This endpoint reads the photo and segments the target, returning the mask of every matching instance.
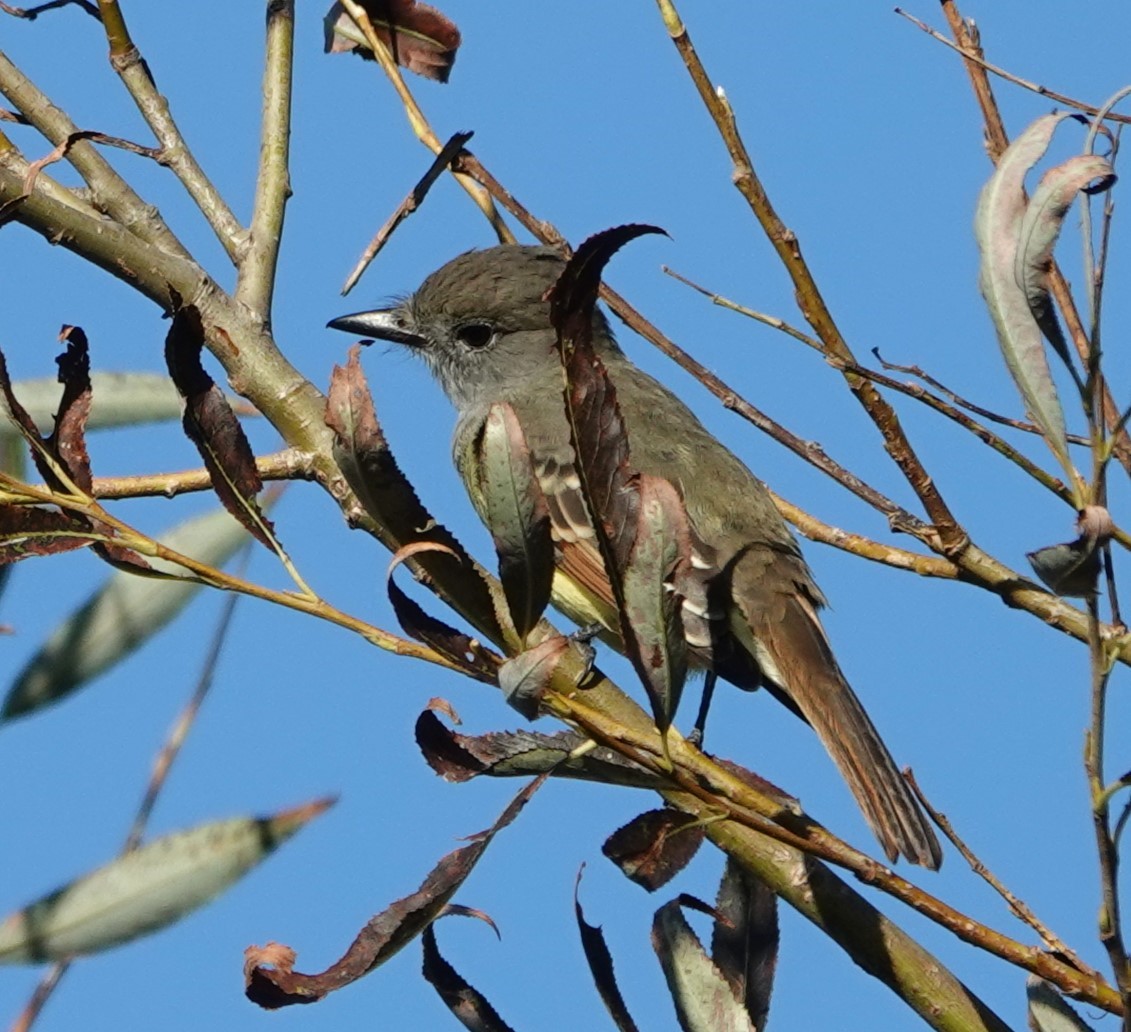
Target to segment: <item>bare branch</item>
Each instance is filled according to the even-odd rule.
[[[90,188],[92,203],[97,210],[105,212],[140,240],[153,244],[173,254],[188,258],[187,251],[153,207],[146,204],[90,143],[84,140],[79,142],[68,151],[68,159]],[[56,147],[81,130],[55,105],[0,51],[0,92]]]
[[[166,100],[157,90],[142,56],[130,37],[117,0],[98,0],[110,48],[110,61],[160,145],[164,162],[173,171],[208,222],[230,258],[235,262],[246,245],[246,233],[222,197],[197,163],[173,118]]]
[[[399,204],[393,213],[374,236],[346,280],[341,292],[343,296],[350,292],[368,266],[384,246],[396,228],[422,204],[432,186],[443,172],[451,166],[453,160],[473,134],[469,132],[461,132],[453,135],[438,153],[428,169],[411,191]]]
[[[263,110],[260,137],[259,171],[247,250],[239,260],[239,273],[235,298],[248,305],[264,323],[269,320],[286,203],[291,193],[289,173],[289,148],[293,70],[294,14],[293,0],[274,0],[268,6],[266,52],[263,85]]]

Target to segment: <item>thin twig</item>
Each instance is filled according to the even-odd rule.
[[[443,172],[451,166],[453,160],[473,134],[469,131],[456,133],[446,142],[425,173],[373,237],[347,278],[341,292],[344,297],[351,291],[370,264],[387,242],[396,228],[422,204],[431,188]]]
[[[207,468],[199,468],[174,472],[114,477],[94,477],[91,493],[94,497],[102,500],[147,497],[173,497],[180,494],[211,490],[212,482]],[[267,481],[312,480],[315,475],[310,455],[289,448],[272,454],[256,458],[256,468],[261,479]]]
[[[891,362],[883,358],[878,348],[872,348],[872,353],[880,363],[884,370],[899,372],[921,379],[959,407],[991,421],[1026,433],[1039,435],[1043,432],[1034,424],[1002,415],[977,404],[963,397],[917,365],[904,365]],[[1070,443],[1088,447],[1091,442],[1084,436],[1068,433],[1067,438]]]
[[[194,691],[174,723],[152,767],[150,778],[122,852],[130,852],[140,845],[151,814],[160,793],[212,686],[217,665],[230,631],[236,606],[241,596],[232,594],[226,599],[201,668]],[[244,547],[237,571],[239,575],[243,574],[250,556],[250,547]]]
[[[964,428],[1066,502],[1072,505],[1072,498],[1062,481],[1047,472],[997,435],[919,385],[904,383],[857,364],[852,364],[851,371],[877,384],[911,397],[933,409]],[[743,315],[786,334],[822,354],[824,350],[820,342],[777,317],[758,312],[712,292],[664,266],[664,272],[707,297],[715,304]],[[916,367],[893,366],[879,356],[878,349],[872,350],[885,368],[917,375],[931,383],[938,384]],[[1039,432],[1035,426],[985,413],[1000,422],[1035,433]],[[962,399],[947,390],[948,395],[961,404]],[[844,364],[830,360],[839,369]],[[1087,444],[1083,439],[1075,438],[1076,443]]]
[[[992,73],[1020,87],[1093,116],[1099,114],[1101,109],[1070,97],[1018,76],[986,60],[980,49],[969,49],[949,39],[927,24],[898,6],[893,11],[906,19],[937,41],[955,51],[984,70]],[[1131,117],[1108,112],[1104,117],[1117,122],[1131,123]]]
[[[289,149],[294,41],[294,0],[273,0],[268,5],[259,164],[253,211],[246,249],[238,261],[239,270],[235,298],[249,307],[264,324],[269,323],[286,203],[291,194],[289,171]]]
[[[1008,889],[984,864],[957,833],[946,815],[935,808],[923,792],[912,772],[905,769],[904,775],[919,801],[936,825],[965,859],[974,873],[985,881],[1001,896],[1015,916],[1034,931],[1051,951],[1061,956],[1082,972],[1098,978],[1102,977],[1099,972],[1085,964],[1063,940],[1037,918],[1028,905]]]
[[[1125,1009],[1123,1028],[1126,1032],[1131,1021],[1131,972],[1123,936],[1118,879],[1119,856],[1110,827],[1110,808],[1103,777],[1106,723],[1106,701],[1109,666],[1100,629],[1097,597],[1093,596],[1088,601],[1090,670],[1091,674],[1091,717],[1085,745],[1085,771],[1091,792],[1093,826],[1100,872],[1101,894],[1099,917],[1099,938],[1107,953]]]
[[[810,540],[829,545],[853,555],[896,568],[927,576],[953,580],[959,576],[958,568],[947,559],[932,555],[924,555],[895,547],[837,528],[818,519],[776,493],[772,489],[768,489],[771,498],[781,514],[804,536]]]
[[[784,224],[773,207],[740,134],[733,111],[721,89],[714,88],[672,0],[657,0],[664,24],[733,162],[732,181],[744,198],[791,279],[802,314],[824,346],[825,355],[844,364],[841,371],[850,389],[880,432],[886,450],[918,498],[935,528],[942,553],[953,559],[969,545],[969,537],[957,521],[932,478],[921,463],[889,403],[872,384],[847,368],[856,359],[841,333],[804,258],[797,235]]]
[[[100,212],[104,212],[139,239],[180,257],[187,258],[188,252],[152,206],[148,205],[89,142],[81,141],[68,151],[68,159],[90,189],[92,205]],[[55,146],[80,131],[63,110],[55,105],[0,51],[0,92]]]
[[[996,164],[1008,146],[1009,140],[987,73],[977,59],[984,55],[979,39],[972,33],[970,25],[962,16],[954,0],[940,0],[943,12],[960,51],[983,118],[987,153],[992,163]],[[1089,362],[1090,338],[1084,327],[1067,281],[1054,258],[1048,273],[1050,291],[1063,316],[1075,348],[1086,368]],[[1102,400],[1103,421],[1113,432],[1113,453],[1125,470],[1131,475],[1131,438],[1119,424],[1120,412],[1109,390],[1105,388]]]
[[[364,34],[367,44],[400,98],[411,127],[418,139],[436,155],[442,150],[442,144],[407,86],[389,49],[376,33],[366,11],[354,0],[341,0],[342,6]],[[516,239],[497,211],[489,193],[468,176],[457,173],[453,173],[460,184],[472,198],[488,220],[500,243],[513,243]]]
[[[234,264],[246,246],[247,234],[219,192],[198,164],[173,118],[167,101],[158,91],[140,52],[132,40],[117,0],[98,0],[103,23],[110,49],[110,63],[119,76],[142,116],[160,144],[163,163],[168,165],[203,215]]]
[[[73,5],[78,7],[97,20],[101,20],[97,7],[89,0],[49,0],[30,8],[19,8],[0,1],[0,11],[16,17],[31,21],[36,19],[41,13],[51,10]]]

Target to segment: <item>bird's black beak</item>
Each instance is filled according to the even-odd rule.
[[[367,337],[389,341],[417,348],[426,346],[426,340],[408,328],[403,315],[399,309],[388,309],[356,313],[335,318],[327,323],[327,327]]]

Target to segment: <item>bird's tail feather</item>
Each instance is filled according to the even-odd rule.
[[[941,850],[935,834],[868,715],[836,664],[812,604],[804,596],[783,594],[750,621],[757,657],[765,673],[793,699],[841,772],[890,861],[901,854],[912,862],[936,870],[941,862]]]

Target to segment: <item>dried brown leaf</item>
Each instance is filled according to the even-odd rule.
[[[81,518],[60,511],[30,506],[0,505],[0,565],[10,564],[28,557],[58,554],[91,544],[89,536],[82,536],[83,532],[89,530],[89,523]]]
[[[441,82],[447,82],[461,41],[458,26],[437,9],[414,0],[358,0],[367,13],[377,35],[389,48],[398,64],[419,75]],[[372,59],[372,55],[358,27],[339,3],[334,3],[325,18],[325,51],[331,53],[354,51],[366,59]]]
[[[641,813],[608,837],[601,850],[630,879],[651,892],[665,884],[689,863],[703,842],[706,831],[694,816],[677,810],[659,809]]]
[[[619,1032],[637,1032],[637,1027],[628,1010],[616,981],[612,957],[600,927],[589,923],[585,918],[579,899],[579,887],[584,864],[578,872],[574,891],[575,916],[587,962],[596,987]]]
[[[442,777],[453,782],[465,781],[481,774],[493,777],[525,777],[543,773],[599,783],[649,788],[657,787],[660,778],[605,747],[591,749],[580,755],[570,755],[587,740],[577,732],[563,731],[550,735],[523,730],[494,732],[473,736],[461,735],[444,726],[430,707],[417,720],[415,731],[417,744],[429,765]]]
[[[186,434],[197,448],[209,473],[213,488],[225,508],[262,544],[273,549],[271,538],[272,524],[263,513],[255,497],[262,487],[253,452],[241,426],[223,393],[203,367],[201,357],[205,339],[200,312],[194,305],[183,305],[174,313],[165,346],[165,356],[170,375],[185,401],[182,423]]]
[[[259,963],[264,954],[260,947],[249,947],[245,964],[246,996],[266,1009],[302,1003],[312,1003],[368,974],[418,935],[442,914],[452,896],[461,886],[498,832],[509,825],[545,780],[543,775],[525,786],[512,800],[491,828],[472,837],[468,844],[449,853],[434,867],[417,891],[399,900],[369,921],[343,956],[320,974],[304,974],[293,969],[294,951],[273,943],[270,955],[277,958],[267,964]]]
[[[453,535],[432,517],[399,467],[380,428],[372,398],[360,361],[360,347],[350,347],[347,365],[333,367],[324,421],[334,433],[333,455],[336,462],[365,511],[399,541],[412,542],[423,540],[442,545],[469,569],[480,570]],[[494,604],[488,588],[480,576],[477,580],[480,597],[474,608],[479,620],[493,620],[493,625],[483,630],[499,641],[504,635],[496,620]],[[426,571],[435,562],[450,562],[449,556],[423,554],[416,557]]]
[[[397,567],[410,557],[427,552],[441,552],[459,560],[457,553],[447,546],[436,542],[418,541],[402,547],[392,557],[387,572],[387,592],[402,629],[411,637],[426,644],[458,665],[468,675],[487,684],[497,685],[497,672],[503,658],[466,633],[457,630],[429,614],[397,585],[393,575]]]
[[[513,1032],[482,993],[469,984],[440,953],[435,938],[434,928],[430,924],[424,931],[422,938],[423,950],[423,976],[435,989],[454,1016],[467,1028],[476,1032]]]
[[[743,999],[752,1023],[756,1029],[764,1029],[769,1010],[778,954],[779,934],[776,896],[770,888],[728,857],[716,900],[716,917],[711,944],[712,958],[739,998]]]

